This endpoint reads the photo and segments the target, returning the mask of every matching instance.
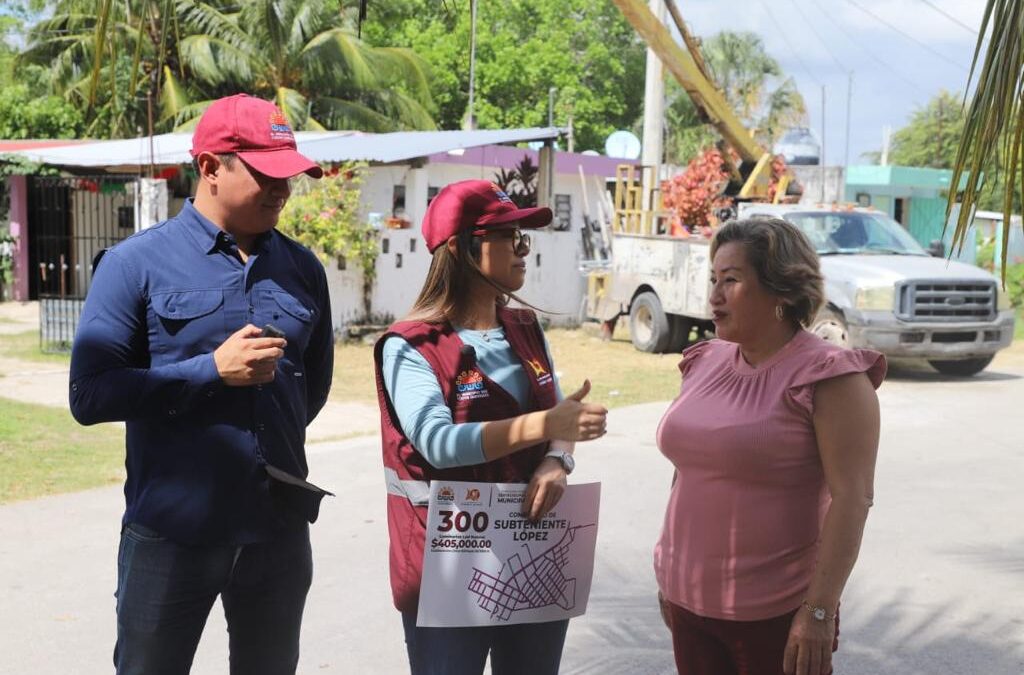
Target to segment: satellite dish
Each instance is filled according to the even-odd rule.
[[[641,151],[641,143],[637,136],[631,132],[624,130],[617,130],[609,135],[605,142],[605,152],[607,156],[617,158],[634,160],[640,157]]]
[[[585,156],[601,156],[599,155],[601,154],[594,150],[586,150],[581,153],[581,154]]]

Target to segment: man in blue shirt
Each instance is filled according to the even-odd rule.
[[[323,492],[306,482],[305,429],[326,402],[333,369],[333,334],[325,269],[310,251],[274,230],[290,192],[288,179],[302,172],[319,179],[322,169],[297,152],[293,134],[281,112],[269,102],[239,94],[212,103],[195,129],[192,152],[200,179],[196,195],[177,216],[138,233],[111,249],[99,264],[84,307],[72,353],[70,399],[72,413],[81,424],[126,421],[126,502],[118,560],[117,607],[118,633],[114,656],[117,673],[187,673],[213,601],[221,595],[229,629],[231,674],[294,673],[298,660],[301,617],[312,574],[308,524],[315,520]],[[284,335],[264,336],[267,323]]]

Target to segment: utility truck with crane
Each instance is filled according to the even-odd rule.
[[[941,250],[925,251],[896,221],[877,211],[830,204],[792,204],[800,190],[792,174],[753,138],[717,88],[673,1],[665,1],[687,48],[680,46],[643,0],[613,0],[633,27],[682,86],[703,118],[719,132],[728,148],[721,153],[728,175],[722,194],[733,206],[719,218],[759,216],[781,217],[801,228],[821,255],[827,302],[809,328],[821,337],[844,347],[871,347],[891,357],[923,358],[942,373],[965,376],[979,372],[1013,339],[1014,317],[1007,297],[991,274],[974,266],[941,259]],[[619,166],[614,188],[610,259],[588,273],[587,315],[602,322],[609,337],[619,316],[628,315],[631,339],[636,348],[648,352],[679,352],[690,340],[710,334],[710,240],[698,234],[685,237],[673,236],[672,213],[662,207],[656,166]]]

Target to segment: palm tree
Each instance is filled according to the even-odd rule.
[[[724,31],[703,42],[700,52],[708,68],[708,75],[723,94],[742,122],[754,131],[755,137],[762,145],[770,148],[788,127],[800,125],[807,115],[804,102],[791,77],[786,79],[778,62],[766,52],[760,37],[753,33]],[[666,117],[669,127],[666,148],[670,160],[682,164],[689,162],[699,151],[710,145],[717,136],[700,118],[690,98],[674,78],[668,78]]]
[[[722,31],[703,43],[701,50],[711,76],[738,116],[763,144],[770,147],[786,128],[802,122],[806,114],[804,102],[792,78],[783,79],[783,72],[778,62],[768,54],[760,37],[754,33]]]
[[[164,116],[178,112],[173,107],[181,104],[183,93],[175,73],[182,74],[174,40],[180,30],[169,0],[129,0],[125,2],[62,0],[55,4],[53,16],[37,23],[29,32],[27,49],[18,57],[21,62],[42,65],[49,69],[54,92],[60,94],[85,113],[88,120],[85,135],[118,137],[133,136],[151,127],[151,115]]]
[[[337,4],[322,0],[261,0],[242,3],[239,9],[220,9],[216,3],[179,0],[176,9],[188,34],[179,42],[179,55],[196,82],[220,95],[241,90],[275,101],[296,129],[357,129],[375,131],[436,128],[428,109],[432,104],[424,62],[409,49],[368,46],[356,37],[352,15],[331,10]],[[181,129],[194,122],[209,101],[198,101],[184,107],[175,119]]]
[[[959,200],[960,209],[953,240],[953,249],[963,245],[972,214],[980,196],[985,167],[994,164],[1003,184],[1002,209],[1004,214],[1002,271],[1005,280],[1010,218],[1015,209],[1020,209],[1024,198],[1024,79],[1024,0],[988,0],[977,43],[969,83],[977,73],[977,85],[967,109],[963,135],[960,142],[950,184],[947,217]],[[962,182],[966,185],[961,194],[957,191]],[[984,57],[979,70],[978,63],[984,49]]]
[[[242,91],[276,101],[295,129],[350,128],[376,131],[400,128],[435,128],[428,110],[431,104],[424,63],[410,50],[368,47],[355,36],[352,13],[331,11],[338,3],[321,0],[263,0],[240,3],[179,0],[59,0],[52,17],[37,24],[30,35],[24,61],[49,65],[55,90],[84,110],[90,119],[86,134],[128,138],[142,132],[190,128],[214,98]]]

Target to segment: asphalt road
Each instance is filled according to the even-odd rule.
[[[1024,670],[1024,489],[1024,366],[996,364],[991,371],[970,380],[952,380],[930,373],[898,372],[881,387],[883,429],[874,503],[860,559],[844,597],[841,648],[836,657],[836,673],[866,675],[1020,675]],[[121,489],[114,487],[0,506],[0,673],[37,675],[110,672],[115,629],[113,594]],[[672,468],[653,445],[654,429],[666,404],[649,404],[612,411],[608,437],[578,449],[577,481],[602,481],[602,506],[595,580],[587,615],[571,624],[561,672],[568,674],[672,674],[670,641],[657,613],[651,555],[665,505]],[[390,606],[383,482],[376,437],[311,445],[310,462],[315,481],[338,492],[325,506],[314,529],[315,577],[304,624],[301,673],[407,673],[399,615]],[[219,604],[211,616],[192,672],[211,675],[227,672],[226,635]]]

